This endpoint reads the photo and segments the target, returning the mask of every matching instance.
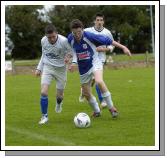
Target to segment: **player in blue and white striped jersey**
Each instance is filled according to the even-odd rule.
[[[98,85],[102,94],[103,99],[106,101],[108,108],[112,115],[112,117],[117,117],[118,113],[112,101],[111,95],[108,89],[103,80],[103,66],[98,56],[98,52],[96,51],[96,47],[103,45],[110,46],[111,44],[122,49],[125,53],[130,54],[130,51],[124,46],[114,41],[113,41],[108,37],[103,35],[99,35],[84,31],[83,29],[83,25],[81,21],[77,19],[76,19],[71,22],[71,23],[70,27],[72,32],[68,37],[68,41],[73,49],[74,54],[73,55],[73,63],[69,68],[72,72],[74,68],[76,63],[78,64],[82,89],[83,94],[91,106],[93,110],[93,116],[98,117],[96,116],[100,116],[100,109],[96,100],[96,99],[91,92],[91,85],[90,85],[93,75],[97,85]]]

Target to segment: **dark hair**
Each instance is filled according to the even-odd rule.
[[[46,26],[45,30],[45,34],[50,34],[54,32],[58,32],[57,31],[56,27],[52,24],[50,24]]]
[[[76,19],[72,20],[72,22],[70,23],[70,27],[71,29],[82,28],[84,27],[82,22],[78,19]]]
[[[104,18],[104,15],[101,13],[96,13],[95,17],[94,15],[94,19],[95,21],[97,17],[102,17],[104,21],[105,16]]]

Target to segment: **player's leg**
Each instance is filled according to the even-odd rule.
[[[42,84],[41,87],[41,94],[40,101],[41,109],[42,117],[39,123],[39,124],[43,124],[47,122],[48,120],[48,111],[47,113],[48,109],[48,93],[49,85],[45,84]]]
[[[103,100],[102,94],[98,85],[96,84],[95,86],[97,95],[98,95],[99,102],[101,103]]]
[[[82,92],[82,87],[81,87],[79,99],[79,102],[84,102],[85,100],[85,98]],[[91,83],[91,87],[93,87],[95,82],[95,80],[96,79],[92,78]]]
[[[55,110],[57,113],[61,113],[62,109],[64,94],[64,90],[66,85],[67,77],[67,72],[66,67],[59,67],[61,68],[57,68],[56,67],[54,76],[57,82],[56,83],[56,87],[57,91],[56,96],[56,105]]]
[[[62,109],[63,100],[64,94],[64,89],[57,89],[56,100],[56,105],[55,110],[57,113],[61,113]]]
[[[50,72],[50,71],[47,66],[44,66],[44,67],[41,79],[41,92],[40,103],[42,116],[40,122],[39,120],[39,124],[46,124],[44,123],[48,122],[48,92],[49,86],[52,80],[52,76]]]
[[[96,84],[98,85],[102,94],[103,99],[106,101],[107,105],[107,106],[109,110],[112,114],[113,117],[116,117],[118,114],[116,108],[114,107],[111,95],[106,85],[103,80],[103,71],[101,70],[96,70],[95,72],[94,70],[94,75]]]
[[[79,102],[84,102],[85,100],[85,98],[82,92],[82,86],[80,90]]]
[[[97,83],[95,87],[96,91],[96,92],[98,96],[98,98],[102,108],[103,108],[107,107],[107,103],[105,101],[102,96],[102,94],[98,85]],[[104,53],[100,53],[99,56],[99,57],[101,61],[103,66],[104,66],[105,60],[106,57],[105,57]],[[102,74],[103,76],[103,72],[102,70]]]
[[[96,83],[96,87],[94,88],[96,88],[96,92],[98,96],[99,101],[102,108],[108,107],[107,106],[107,104],[105,100],[103,99],[102,94],[98,85]],[[104,66],[106,59],[106,54],[104,52],[100,52],[99,51],[98,56],[101,62],[103,67],[104,67]]]
[[[100,116],[100,109],[98,105],[98,101],[97,103],[96,99],[91,92],[91,88],[90,83],[85,83],[83,84],[82,85],[82,92],[85,97],[87,100],[93,111],[93,116],[96,117]]]

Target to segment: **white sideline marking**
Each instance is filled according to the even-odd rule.
[[[72,145],[74,146],[75,144],[71,142],[65,141],[64,139],[54,136],[55,137],[50,137],[46,136],[36,133],[26,130],[18,128],[6,126],[6,129],[13,132],[23,135],[27,136],[33,139],[38,139],[38,140],[51,142],[56,144],[58,143],[63,145],[72,146]]]

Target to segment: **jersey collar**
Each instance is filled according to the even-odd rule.
[[[103,31],[104,27],[100,30],[99,30],[94,27],[93,28],[98,32],[99,32]]]

